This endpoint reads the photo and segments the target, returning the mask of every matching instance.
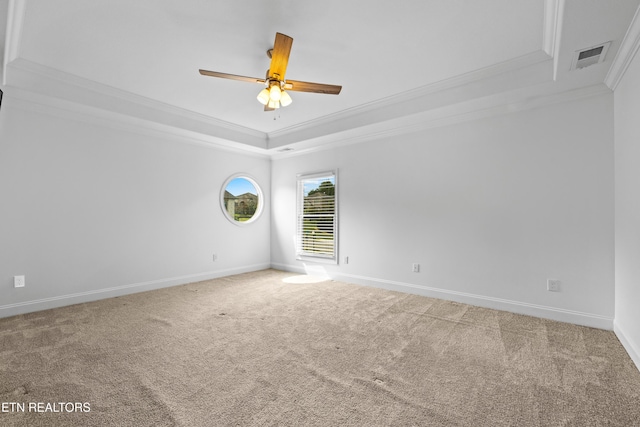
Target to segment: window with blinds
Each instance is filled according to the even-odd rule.
[[[297,249],[297,258],[302,259],[312,258],[316,260],[337,261],[337,205],[336,172],[332,171],[313,175],[299,175],[297,182],[297,227],[296,231]]]

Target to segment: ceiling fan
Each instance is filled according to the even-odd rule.
[[[257,98],[260,103],[264,105],[264,111],[271,111],[291,104],[292,100],[287,91],[311,92],[315,93],[332,94],[336,95],[340,93],[342,87],[338,85],[333,85],[291,80],[285,80],[285,75],[289,57],[293,41],[293,38],[280,33],[276,33],[273,49],[268,50],[267,54],[271,59],[270,67],[267,71],[265,79],[237,75],[199,69],[201,75],[262,84],[266,87],[258,94]]]

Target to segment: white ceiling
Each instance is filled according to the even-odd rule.
[[[307,2],[292,0],[0,0],[0,34],[7,33],[0,46],[4,47],[3,86],[8,95],[27,97],[44,96],[86,107],[85,111],[99,111],[141,119],[162,128],[180,129],[194,137],[268,152],[287,146],[302,148],[350,137],[366,128],[376,132],[478,110],[521,103],[602,84],[638,7],[640,0],[408,0],[397,1],[367,0]],[[256,99],[260,85],[201,76],[198,68],[262,78],[270,63],[266,53],[278,31],[294,38],[287,74],[291,79],[343,85],[339,96],[292,92],[293,105],[266,114]],[[605,62],[579,71],[570,71],[574,51],[612,40]]]

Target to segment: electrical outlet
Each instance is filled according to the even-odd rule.
[[[344,264],[348,264],[349,262],[349,258],[350,257],[346,256],[344,258]]]
[[[412,272],[417,273],[420,271],[420,264],[416,263],[413,263],[412,266]]]
[[[547,290],[553,292],[560,292],[560,284],[561,284],[560,280],[554,279],[548,279],[547,282]]]
[[[23,275],[19,276],[14,276],[14,288],[26,287],[25,286],[25,276]]]
[[[212,261],[216,262],[214,261],[216,261],[218,257],[217,254],[214,253],[212,256]]]

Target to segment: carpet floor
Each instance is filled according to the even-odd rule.
[[[640,373],[612,332],[396,292],[331,281],[304,283],[291,273],[267,270],[0,319],[0,426],[250,426],[255,425],[394,426],[640,426]]]

